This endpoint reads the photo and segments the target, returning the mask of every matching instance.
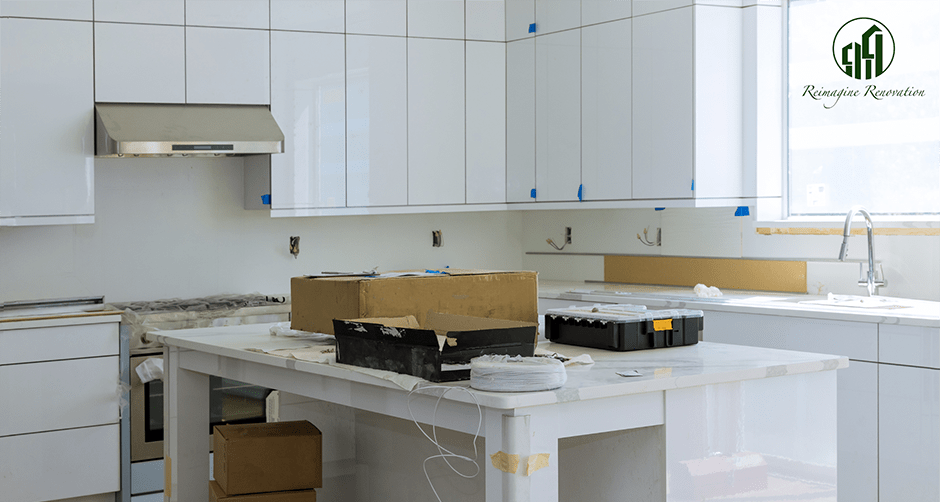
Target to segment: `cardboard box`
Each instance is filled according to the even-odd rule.
[[[488,354],[533,356],[538,337],[537,324],[533,323],[428,312],[421,328],[413,315],[402,318],[372,318],[345,320],[334,319],[337,362],[347,364],[408,374],[436,382],[470,379],[469,361],[474,357]]]
[[[421,275],[395,275],[400,273],[384,274],[372,277],[350,276],[325,277],[317,276],[294,277],[291,281],[291,309],[292,329],[333,334],[333,319],[390,318],[412,315],[423,325],[428,310],[445,313],[538,323],[537,276],[536,272],[507,272],[480,270],[460,270],[446,269],[437,273],[416,272]]]
[[[226,494],[219,484],[215,481],[209,481],[210,491],[210,502],[316,502],[316,491],[312,489],[308,490],[271,492],[255,494],[233,495]]]
[[[232,495],[293,490],[305,490],[322,487],[322,436],[319,430],[308,421],[215,426],[213,436],[214,454],[213,467],[214,477],[225,494]]]

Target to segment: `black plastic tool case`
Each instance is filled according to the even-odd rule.
[[[548,310],[545,314],[545,336],[552,342],[618,351],[629,351],[696,344],[703,329],[703,312],[699,310],[680,309],[668,310],[648,310],[643,306],[625,305],[596,305],[592,307],[576,307]]]

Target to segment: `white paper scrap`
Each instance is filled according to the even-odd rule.
[[[617,375],[625,377],[631,377],[642,376],[642,375],[639,371],[635,370],[629,370],[625,371],[617,372]]]

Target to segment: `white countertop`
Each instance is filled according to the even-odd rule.
[[[940,302],[916,300],[903,300],[912,307],[893,309],[842,307],[804,303],[808,301],[826,300],[825,296],[786,293],[722,290],[724,296],[708,298],[697,297],[691,288],[672,286],[650,286],[596,282],[539,280],[538,289],[539,298],[593,302],[620,303],[641,303],[651,308],[708,310],[848,321],[932,327],[940,327]]]
[[[795,374],[816,372],[848,367],[847,357],[701,342],[690,346],[628,352],[612,352],[565,345],[540,342],[538,347],[568,356],[588,353],[597,363],[587,366],[569,366],[567,385],[554,391],[522,393],[502,393],[474,391],[480,405],[493,408],[507,409],[642,393]],[[332,377],[384,387],[397,387],[392,383],[335,365],[295,360],[246,349],[267,350],[297,348],[316,344],[307,340],[269,335],[270,324],[249,325],[152,332],[146,335],[149,340],[186,349],[289,369],[300,372]],[[450,393],[448,399],[471,402],[471,398],[463,393]],[[638,370],[642,377],[621,377],[617,371]],[[469,381],[447,384],[467,387]]]

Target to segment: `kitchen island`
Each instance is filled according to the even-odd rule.
[[[540,347],[566,355],[590,354],[594,365],[568,367],[568,383],[556,391],[520,393],[447,392],[436,411],[436,425],[468,434],[481,430],[477,487],[461,494],[461,500],[511,501],[600,500],[623,497],[623,490],[630,490],[629,501],[696,500],[745,494],[765,500],[836,500],[836,370],[849,365],[846,357],[709,343],[645,351],[617,353],[540,342]],[[310,346],[309,341],[270,335],[266,324],[149,333],[148,338],[166,345],[166,452],[168,470],[167,501],[206,500],[208,493],[208,466],[204,459],[208,446],[208,375],[216,375],[395,418],[409,420],[408,391],[394,383],[336,365],[302,361],[264,353],[269,350]],[[427,424],[441,390],[419,387],[412,399],[414,414]],[[613,448],[590,448],[590,439],[622,431]],[[513,472],[499,469],[492,456],[517,458],[521,466]],[[430,443],[407,445],[408,449],[427,450],[427,457],[438,452]],[[546,467],[526,473],[529,460],[547,460]],[[408,496],[389,490],[381,500],[409,500]],[[420,500],[435,500],[429,487],[423,486]],[[423,481],[420,462],[411,469]],[[559,448],[581,438],[580,446]],[[325,433],[323,446],[328,450],[331,440]],[[324,484],[334,476],[326,469]],[[620,376],[635,370],[640,376]],[[449,387],[468,387],[466,381]]]
[[[825,296],[785,293],[725,290],[723,296],[698,298],[690,287],[621,284],[597,282],[539,280],[539,310],[597,303],[631,303],[655,309],[689,308],[705,311],[704,341],[768,348],[846,355],[851,359],[849,368],[838,372],[839,502],[885,502],[897,500],[940,500],[940,479],[935,475],[940,467],[940,391],[940,302],[877,297],[871,302],[832,302]]]

